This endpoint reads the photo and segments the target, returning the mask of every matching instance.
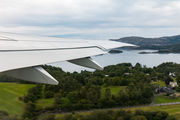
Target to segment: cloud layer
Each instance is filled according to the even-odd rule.
[[[118,38],[128,36],[137,36],[152,37],[161,36],[176,35],[180,33],[180,1],[174,0],[109,0],[40,0],[36,1],[22,0],[1,0],[0,9],[0,31],[22,33],[39,35],[68,37],[96,39],[101,39]]]

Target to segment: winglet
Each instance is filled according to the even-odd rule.
[[[16,78],[26,80],[32,82],[42,83],[47,84],[58,85],[58,81],[54,78],[47,72],[41,67],[37,66],[38,67],[31,67],[18,69],[12,70],[7,71],[3,72],[5,74]]]
[[[86,67],[100,70],[103,70],[103,68],[90,57],[88,57],[84,58],[76,59],[72,60],[68,60],[68,62],[72,62],[71,63]]]

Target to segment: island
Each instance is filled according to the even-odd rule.
[[[148,52],[142,51],[144,52],[140,52],[137,54],[147,54],[158,53],[158,51],[154,52]]]
[[[140,52],[137,54],[151,54],[156,53],[163,54],[176,53],[180,53],[179,51],[171,51],[166,49],[164,50],[160,50],[152,52],[148,52],[142,51],[144,52]]]
[[[124,51],[118,50],[111,50],[107,53],[115,54],[113,53],[122,53]]]

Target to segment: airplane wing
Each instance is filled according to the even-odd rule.
[[[108,53],[104,50],[120,47],[127,46],[135,46],[135,45],[124,43],[111,41],[101,40],[94,40],[76,39],[60,38],[54,37],[50,37],[36,36],[19,34],[0,32],[0,72],[13,77],[33,82],[57,85],[58,81],[54,78],[41,67],[39,65],[62,61],[67,61],[78,65],[100,70],[104,69],[100,65],[90,58],[91,56]]]

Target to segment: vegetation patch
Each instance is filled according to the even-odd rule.
[[[6,111],[8,112],[10,116],[17,114],[18,115],[22,114],[22,108],[24,103],[23,101],[19,101],[18,98],[20,96],[22,96],[27,93],[28,89],[34,86],[35,85],[27,84],[29,85],[25,84],[8,83],[2,83],[0,82],[0,110]]]
[[[106,88],[109,88],[111,90],[111,94],[114,95],[120,90],[124,90],[126,86],[112,86],[108,87],[101,87],[101,90],[102,94],[101,92],[102,95],[106,93],[105,92]]]
[[[151,111],[149,112],[158,111],[162,111],[166,112],[170,115],[172,115],[178,120],[180,120],[180,104],[176,105],[159,106],[145,107],[141,107],[131,108],[126,109],[124,110],[129,110],[133,112],[133,114],[136,110]],[[80,115],[87,115],[92,113],[90,112],[85,112],[81,113],[77,113]],[[56,115],[56,118],[62,118],[66,115],[64,114],[59,114],[61,115]],[[118,111],[116,110],[118,109],[114,110],[114,111]]]
[[[178,105],[172,105],[162,106],[158,106],[146,107],[132,108],[126,110],[136,111],[134,110],[138,109],[146,111],[164,111],[168,113],[170,114],[168,115],[172,115],[176,117],[175,118],[178,120],[180,120],[180,113],[179,115],[180,111],[180,104],[176,104]]]
[[[169,98],[161,96],[157,96],[156,99],[156,101],[154,101],[158,104],[165,103],[177,102],[180,102],[180,97],[176,98]]]
[[[158,84],[160,86],[158,87],[167,86],[165,83],[165,81],[162,81],[160,80],[156,82],[153,82],[154,85]]]
[[[46,99],[42,98],[36,101],[36,103],[37,106],[42,106],[42,108],[45,108],[46,107],[54,104],[54,98],[50,98]]]

